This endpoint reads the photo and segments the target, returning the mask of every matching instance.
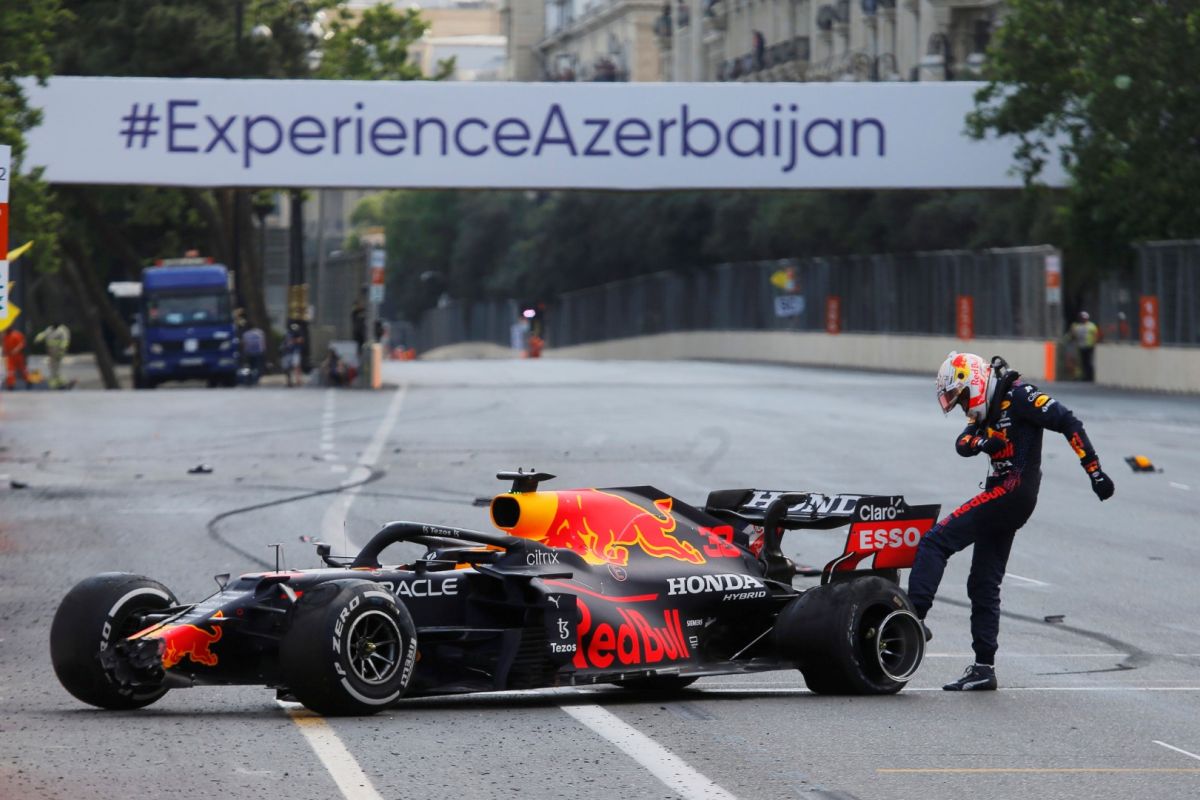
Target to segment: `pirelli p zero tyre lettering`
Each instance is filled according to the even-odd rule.
[[[161,698],[168,690],[163,687],[123,687],[117,684],[101,665],[100,653],[144,627],[144,614],[177,605],[177,599],[166,586],[149,578],[123,573],[104,573],[84,580],[71,589],[60,604],[51,626],[50,638],[51,660],[60,683],[79,700],[98,707],[118,710],[144,707]]]
[[[807,591],[781,611],[775,627],[776,645],[784,656],[795,661],[812,692],[831,694],[888,694],[900,691],[919,666],[923,658],[925,641],[922,628],[904,592],[891,582],[876,576],[826,585]]]
[[[409,612],[394,596],[373,582],[350,579],[322,584],[304,595],[296,606],[289,630],[285,633],[280,646],[281,669],[288,689],[306,707],[326,715],[362,715],[375,713],[402,697],[410,682],[416,658],[416,631]]]

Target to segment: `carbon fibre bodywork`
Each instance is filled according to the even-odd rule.
[[[103,644],[98,657],[111,681],[124,688],[256,683],[288,692],[280,645],[292,625],[297,607],[350,580],[373,582],[406,608],[416,628],[417,656],[406,690],[407,696],[649,680],[684,680],[707,675],[796,668],[796,659],[780,652],[771,633],[781,611],[803,593],[791,584],[796,570],[778,548],[784,529],[851,527],[845,554],[825,567],[822,584],[861,574],[890,575],[910,562],[918,540],[936,518],[937,506],[908,507],[900,497],[790,493],[745,489],[712,492],[704,508],[693,507],[650,486],[539,492],[537,482],[550,476],[501,473],[514,481],[513,491],[494,497],[490,510],[495,533],[408,522],[388,523],[353,559],[330,556],[328,546],[317,549],[328,567],[310,570],[246,573],[203,601],[141,615],[140,627]],[[406,541],[423,545],[427,552],[410,563],[387,565],[381,558],[388,546]],[[874,557],[869,570],[859,563]]]

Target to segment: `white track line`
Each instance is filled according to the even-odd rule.
[[[612,744],[642,766],[670,789],[688,800],[736,800],[735,796],[723,789],[651,738],[629,725],[607,710],[595,705],[561,705],[562,710]]]
[[[334,500],[327,509],[322,521],[321,532],[324,541],[333,544],[340,540],[343,544],[344,551],[348,553],[360,549],[348,538],[345,527],[350,508],[362,487],[360,482],[366,480],[371,474],[371,468],[378,460],[389,435],[396,422],[406,395],[407,385],[402,385],[395,393],[384,417],[362,456],[358,466],[342,482],[342,486],[359,483],[337,494]]]
[[[1159,740],[1152,740],[1152,742],[1163,747],[1189,757],[1193,759],[1200,760],[1200,755],[1195,754]]]
[[[1191,488],[1187,485],[1175,482],[1168,482],[1171,487],[1187,491]]]
[[[1025,577],[1009,572],[1004,572],[1005,577],[1014,579],[1038,586],[1048,586],[1051,584],[1038,580]]]
[[[1064,687],[1040,686],[1038,687],[1004,687],[999,691],[1006,692],[1200,692],[1200,686],[1181,686],[1159,687],[1137,686],[1070,686]],[[809,693],[807,689],[797,688],[777,688],[748,686],[742,687],[702,687],[697,690],[703,694],[786,694]],[[944,692],[940,687],[905,687],[903,693],[920,692]]]
[[[345,800],[383,800],[348,749],[323,718],[312,713],[282,702],[278,704],[285,709],[292,720],[298,727],[312,749],[332,777]]]
[[[383,800],[349,750],[323,718],[289,704],[279,703],[299,728],[312,749],[334,780],[345,800]],[[360,463],[342,485],[363,480],[370,476],[370,469],[379,458],[383,447],[397,420],[407,388],[403,385],[395,394]],[[360,483],[336,495],[323,518],[322,533],[330,541],[329,534],[343,531],[347,515],[355,497],[362,487]],[[326,396],[327,411],[333,407],[332,389]],[[347,538],[347,550],[352,549]]]

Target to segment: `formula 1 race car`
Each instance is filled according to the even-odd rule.
[[[911,566],[918,543],[937,518],[938,505],[910,506],[899,496],[832,495],[745,489],[713,491],[701,510],[651,487],[538,491],[551,474],[500,472],[513,489],[492,499],[489,512],[499,534],[408,522],[389,522],[354,558],[331,556],[328,544],[316,545],[326,568],[216,576],[221,590],[199,603],[181,605],[166,586],[144,577],[112,572],[86,579],[69,590],[50,629],[52,662],[63,687],[83,702],[109,709],[143,708],[173,689],[198,685],[262,684],[325,715],[372,714],[406,696],[609,683],[647,691],[676,691],[703,676],[799,668],[812,692],[839,694],[887,694],[899,691],[922,663],[925,631],[898,584],[899,568]],[[779,549],[783,530],[835,528],[850,524],[845,551],[822,569],[819,585],[801,591],[791,585],[798,568]],[[412,563],[383,567],[384,548],[400,542],[416,542],[428,550]]]

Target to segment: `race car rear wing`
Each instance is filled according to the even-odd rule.
[[[825,495],[814,493],[745,489],[713,491],[709,496],[704,509],[718,518],[741,521],[762,529],[760,557],[765,565],[768,577],[788,582],[796,572],[795,564],[781,552],[782,531],[799,529],[830,529],[849,524],[850,528],[843,554],[828,563],[821,572],[823,584],[833,580],[836,573],[890,570],[911,567],[921,538],[933,527],[940,510],[940,505],[909,506],[902,496],[853,495],[849,494]]]
[[[774,502],[786,497],[778,524],[787,529],[811,528],[818,529],[836,528],[849,522],[858,502],[870,495],[850,494],[827,495],[808,492],[786,492],[781,490],[729,489],[710,492],[704,508],[709,513],[722,518],[734,518],[761,526]]]

